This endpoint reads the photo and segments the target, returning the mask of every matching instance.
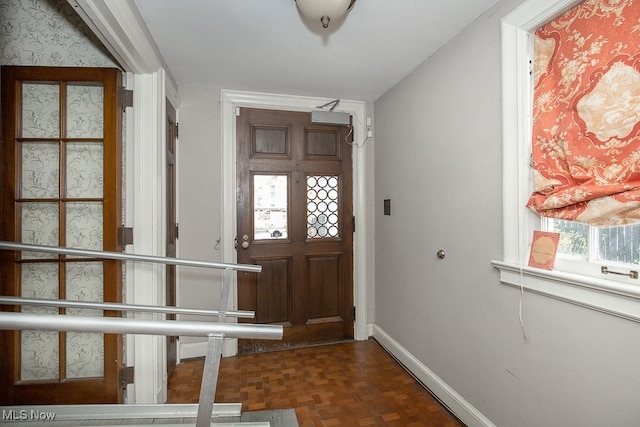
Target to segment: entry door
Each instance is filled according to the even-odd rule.
[[[237,254],[239,263],[262,265],[262,273],[238,273],[238,309],[256,311],[255,323],[281,324],[285,327],[283,341],[239,341],[239,352],[252,352],[271,348],[299,346],[353,338],[353,251],[352,166],[349,128],[342,126],[311,125],[309,113],[251,109],[241,108],[237,120],[237,225]]]
[[[0,208],[1,216],[0,239],[37,245],[60,246],[94,250],[120,251],[116,231],[121,224],[121,150],[120,146],[122,109],[117,106],[117,95],[121,82],[121,72],[115,69],[81,68],[2,67],[2,110],[3,134]],[[0,335],[0,404],[48,404],[119,403],[122,396],[118,381],[122,352],[121,336],[97,333],[26,331],[3,331]],[[25,251],[0,251],[0,291],[4,295],[51,299],[121,302],[121,281],[122,267],[120,262]],[[64,314],[82,316],[102,316],[103,312],[95,310],[46,308],[23,306],[2,309],[33,313]],[[104,316],[119,316],[119,313],[105,312]]]
[[[166,113],[167,117],[166,130],[166,152],[167,162],[166,166],[167,178],[167,193],[166,234],[167,238],[166,257],[176,257],[176,248],[178,233],[176,218],[176,146],[177,134],[176,111],[168,100],[166,102]],[[166,265],[166,305],[176,307],[176,265]],[[170,375],[177,363],[177,336],[167,336],[167,374]],[[175,314],[170,314],[166,316],[168,320],[176,320]]]

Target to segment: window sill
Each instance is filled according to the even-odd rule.
[[[633,321],[640,322],[640,281],[638,286],[557,271],[551,271],[500,261],[492,261],[492,265],[500,271],[500,280],[503,284],[518,288],[522,286],[525,290],[584,307]]]

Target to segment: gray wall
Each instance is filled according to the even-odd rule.
[[[518,320],[519,291],[500,284],[497,271],[489,263],[502,257],[501,49],[500,20],[523,1],[509,0],[499,2],[375,103],[376,261],[376,292],[375,323],[402,345],[498,426],[640,426],[640,324],[529,293],[524,294],[523,313],[529,340],[524,340]],[[382,216],[383,199],[392,199],[392,216]],[[435,254],[442,247],[447,257],[440,261]]]
[[[178,190],[180,227],[179,254],[181,258],[204,260],[214,262],[221,262],[221,253],[215,244],[221,236],[221,168],[220,159],[221,153],[220,130],[220,87],[186,86],[179,87],[181,100],[180,111],[179,160],[179,186]],[[219,309],[221,273],[216,270],[188,268],[179,269],[177,296],[179,306],[192,308]],[[181,337],[181,344],[206,343],[204,339],[193,337]],[[182,319],[197,320],[197,317],[182,317]],[[190,358],[188,350],[186,356]]]

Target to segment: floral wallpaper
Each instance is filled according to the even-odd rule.
[[[22,136],[26,138],[58,138],[60,119],[59,109],[60,89],[58,84],[24,83],[22,86]]]
[[[102,377],[104,373],[104,357],[103,334],[97,333],[75,332],[66,332],[66,378]],[[103,301],[103,265],[99,262],[79,262],[66,264],[66,299],[71,300],[98,302]],[[102,312],[98,310],[80,309],[74,309],[68,308],[67,313],[71,315],[86,316],[101,316]]]
[[[67,137],[72,138],[103,138],[103,110],[104,90],[102,86],[80,85],[69,85],[67,88]]]
[[[103,194],[103,171],[104,153],[102,143],[66,143],[66,175],[67,197],[74,198],[101,198]]]
[[[1,0],[0,5],[0,65],[64,66],[107,67],[118,67],[116,62],[66,0]]]
[[[59,144],[55,143],[41,142],[25,142],[21,145],[22,169],[22,184],[21,188],[22,198],[28,199],[41,198],[58,198],[59,194]]]
[[[59,333],[51,331],[23,331],[21,335],[21,381],[38,380],[48,380],[59,379]],[[57,299],[59,294],[58,289],[59,276],[57,263],[42,263],[34,264],[24,263],[21,269],[21,276],[22,296],[28,298]],[[45,314],[57,314],[57,309],[49,307],[36,307],[24,306],[21,311],[30,313]]]

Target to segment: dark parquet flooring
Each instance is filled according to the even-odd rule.
[[[465,427],[446,410],[374,340],[360,342],[349,342],[245,355],[222,359],[215,403],[233,403],[242,402],[242,411],[256,411],[294,408],[300,426],[410,426]],[[204,360],[193,360],[182,363],[176,367],[169,381],[168,403],[197,403]]]

